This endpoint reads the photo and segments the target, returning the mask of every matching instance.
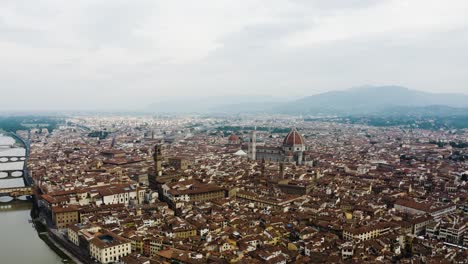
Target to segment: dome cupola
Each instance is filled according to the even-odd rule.
[[[305,151],[305,142],[303,138],[295,128],[293,128],[287,135],[284,139],[283,144],[283,148],[284,150],[293,151]]]

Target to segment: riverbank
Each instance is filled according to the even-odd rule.
[[[44,241],[50,249],[54,251],[61,259],[62,257],[62,262],[65,263],[79,264],[82,262],[77,262],[72,258],[74,258],[71,253],[67,252],[66,251],[66,250],[60,247],[49,235],[47,231],[41,233],[38,229],[44,230],[45,229],[41,228],[36,227],[43,224],[38,221],[34,221],[34,224],[38,233],[39,238]]]
[[[62,247],[49,235],[49,231],[47,227],[39,219],[39,212],[34,202],[31,211],[31,217],[32,221],[40,239],[44,241],[50,249],[54,251],[57,255],[61,257],[63,263],[80,264],[82,263],[75,258],[74,255]]]
[[[39,221],[39,212],[33,197],[31,199],[30,187],[33,183],[32,179],[28,171],[27,165],[29,154],[29,147],[28,143],[14,133],[10,132],[4,134],[0,133],[0,142],[3,146],[0,149],[2,161],[0,165],[0,187],[3,193],[0,202],[0,232],[5,239],[0,248],[1,263],[34,263],[38,264],[69,263],[81,263],[74,260],[70,253],[65,250],[55,243],[48,233],[48,228]],[[22,171],[23,177],[19,177],[19,171]],[[22,191],[17,189],[28,189],[28,191]],[[10,174],[12,170],[16,175]]]

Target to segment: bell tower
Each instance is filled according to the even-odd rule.
[[[256,129],[252,130],[254,131],[251,131],[250,139],[248,147],[248,154],[250,159],[255,161],[256,159]]]

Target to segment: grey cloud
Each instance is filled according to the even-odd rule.
[[[86,21],[79,21],[75,24],[77,27],[77,33],[95,47],[118,46],[128,48],[137,48],[143,46],[148,46],[149,39],[136,35],[135,32],[144,23],[146,18],[152,15],[153,10],[156,8],[153,1],[116,1],[111,5],[97,1],[91,5],[87,6],[83,11],[83,16]]]
[[[183,17],[183,21],[167,21],[168,17],[160,1],[79,1],[76,10],[55,7],[50,1],[24,2],[17,1],[0,2],[0,69],[0,92],[3,100],[0,110],[25,107],[29,109],[134,108],[149,104],[162,98],[180,96],[212,96],[261,94],[274,96],[280,99],[292,96],[304,96],[335,89],[342,89],[365,84],[397,84],[420,90],[436,92],[467,92],[468,52],[468,22],[463,28],[439,29],[426,28],[409,31],[392,31],[363,35],[356,34],[340,39],[291,47],[283,44],[290,36],[307,30],[321,27],[323,19],[336,12],[346,14],[355,10],[375,7],[384,1],[296,0],[284,5],[282,1],[271,1],[276,8],[272,11],[239,10],[230,21],[201,21],[212,14],[209,6],[196,8]],[[179,61],[173,58],[186,50],[201,56]],[[189,49],[194,45],[201,45],[199,39],[206,39],[207,45],[215,44],[213,49]],[[195,25],[179,36],[176,25],[186,30],[185,26]],[[344,30],[360,31],[348,25],[340,25]],[[178,15],[179,9],[175,4],[171,11]],[[17,97],[22,97],[22,105],[18,106]],[[246,22],[252,16],[260,19]],[[168,44],[167,39],[178,42]],[[35,25],[43,20],[44,24]]]

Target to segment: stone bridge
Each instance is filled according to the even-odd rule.
[[[24,175],[24,171],[22,170],[4,170],[0,171],[0,179],[8,179],[22,177]]]
[[[26,157],[24,156],[7,156],[5,157],[0,157],[0,163],[16,162],[21,161],[25,161],[26,159]]]
[[[20,196],[29,195],[27,196],[32,195],[32,187],[28,186],[24,187],[20,187],[4,188],[0,189],[0,196],[9,196],[15,198]]]
[[[10,133],[10,136],[23,143],[24,147],[3,146],[0,150],[0,196],[7,196],[16,197],[26,195],[31,195],[31,187],[33,183],[32,179],[27,168],[27,162],[29,154],[29,141],[24,140],[13,133]]]

